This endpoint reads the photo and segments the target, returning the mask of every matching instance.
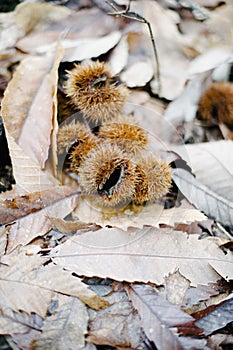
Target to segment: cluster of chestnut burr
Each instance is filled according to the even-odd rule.
[[[67,80],[64,87],[65,93],[72,104],[83,116],[83,121],[73,121],[60,127],[57,140],[59,154],[67,153],[70,161],[70,170],[76,174],[83,193],[99,207],[117,207],[132,202],[136,205],[141,205],[159,198],[167,193],[172,183],[170,166],[163,160],[158,158],[148,150],[148,132],[139,125],[133,115],[127,115],[123,113],[123,107],[128,95],[128,90],[123,84],[116,81],[107,64],[103,62],[96,61],[74,65],[73,69],[67,72]],[[90,122],[95,124],[94,128],[90,127]]]

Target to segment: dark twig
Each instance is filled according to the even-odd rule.
[[[158,93],[162,92],[161,91],[161,85],[160,68],[158,54],[154,38],[153,33],[150,22],[148,21],[142,16],[135,12],[130,11],[130,6],[131,0],[129,0],[129,2],[126,8],[127,9],[122,10],[118,4],[113,0],[105,0],[105,2],[115,11],[108,13],[111,15],[120,16],[128,19],[135,20],[142,23],[146,24],[148,27],[149,32],[153,48],[154,55],[156,63],[157,76],[158,82]]]

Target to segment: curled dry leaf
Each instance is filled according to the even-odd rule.
[[[52,224],[53,229],[65,234],[72,234],[78,231],[78,230],[87,229],[91,230],[92,228],[96,228],[96,226],[90,223],[86,223],[79,221],[67,221],[57,217],[50,217],[51,216],[48,217]]]
[[[204,284],[217,281],[220,277],[212,267],[213,263],[222,263],[222,268],[221,273],[224,278],[231,278],[232,264],[232,256],[229,254],[225,255],[213,239],[205,239],[199,240],[199,236],[194,234],[189,236],[186,233],[169,229],[164,229],[146,228],[142,230],[130,230],[126,232],[118,229],[109,229],[105,228],[94,232],[86,233],[68,240],[52,250],[51,255],[53,261],[61,266],[73,271],[79,275],[83,275],[91,277],[96,276],[103,278],[109,277],[116,280],[134,282],[134,281],[151,282],[158,284],[163,284],[165,276],[178,269],[183,276],[191,282],[191,285]]]
[[[16,169],[18,159],[14,157],[13,146],[10,141],[8,136],[11,136],[26,155],[42,169],[45,167],[45,163],[48,158],[48,154],[51,141],[51,135],[56,114],[56,97],[58,74],[58,66],[64,51],[59,47],[49,51],[46,55],[38,57],[27,57],[20,63],[13,76],[6,90],[2,103],[2,114],[12,162],[13,172],[17,182],[17,173]]]
[[[164,206],[157,204],[150,204],[146,206],[130,207],[118,212],[118,213],[110,208],[104,209],[100,209],[93,206],[85,200],[81,200],[72,215],[82,221],[86,223],[92,222],[103,227],[107,226],[111,226],[126,230],[130,227],[142,228],[145,226],[159,227],[160,224],[166,224],[172,226],[176,223],[184,223],[196,221],[202,221],[207,218],[199,211],[195,209],[187,209],[175,207],[171,209],[164,210]]]
[[[36,237],[44,235],[52,228],[52,224],[48,217],[49,216],[66,217],[75,207],[78,199],[78,195],[75,190],[64,186],[59,187],[56,187],[48,191],[42,192],[39,201],[41,205],[41,209],[35,208],[35,204],[31,203],[31,213],[25,216],[24,212],[22,212],[22,217],[13,222],[8,230],[8,239],[7,252],[11,251],[19,245],[26,245]],[[14,210],[15,209],[7,208],[7,205],[14,206],[17,200],[10,202],[5,202],[5,211],[4,216],[7,218],[9,212],[11,221]],[[17,215],[21,212],[14,214]],[[36,211],[34,212],[34,207]],[[30,209],[30,202],[29,207]]]
[[[28,332],[32,329],[36,329],[39,330],[41,326],[42,322],[38,315],[30,315],[23,312],[18,313],[9,309],[4,309],[4,307],[1,311],[0,320],[0,334],[7,334],[20,333],[24,334]]]
[[[40,336],[33,342],[33,350],[40,350],[49,349],[53,350],[76,349],[82,349],[85,344],[85,339],[84,337],[87,332],[88,314],[85,306],[78,298],[63,296],[58,297],[58,307],[55,314],[47,317],[42,327],[42,331]]]

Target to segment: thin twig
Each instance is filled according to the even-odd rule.
[[[150,22],[148,21],[142,16],[135,12],[131,11],[130,10],[130,5],[131,1],[129,1],[128,5],[125,10],[120,10],[117,4],[112,0],[105,0],[106,3],[110,6],[111,6],[114,11],[109,13],[111,15],[120,16],[128,19],[135,20],[142,23],[146,24],[148,27],[149,32],[153,48],[154,55],[156,63],[157,72],[158,86],[158,95],[161,91],[161,83],[160,68],[158,54],[154,38],[153,33]]]

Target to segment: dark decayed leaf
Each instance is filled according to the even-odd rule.
[[[224,301],[214,308],[215,309],[200,319],[196,322],[195,323],[198,327],[202,328],[204,333],[208,335],[219,329],[225,327],[228,323],[233,322],[233,299],[232,297]]]
[[[194,326],[194,320],[191,316],[184,312],[177,306],[169,302],[151,286],[147,285],[133,285],[130,287],[125,287],[134,306],[139,313],[144,331],[149,339],[154,342],[158,350],[168,350],[172,349],[177,350],[198,348],[200,349],[205,347],[205,341],[196,340],[185,338],[185,345],[182,344],[182,338],[177,334],[176,326],[179,325],[185,329],[186,333],[190,335],[196,335],[201,333],[201,330]]]

